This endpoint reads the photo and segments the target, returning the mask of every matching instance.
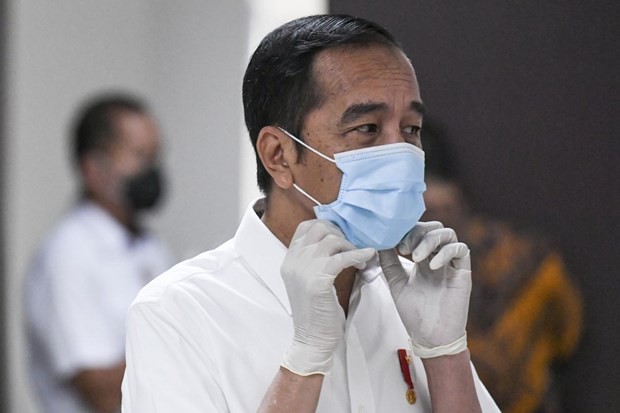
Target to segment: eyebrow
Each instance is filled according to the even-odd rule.
[[[424,115],[426,112],[426,108],[424,104],[422,102],[418,101],[412,101],[410,105],[410,109],[417,112],[421,115]]]
[[[368,103],[364,103],[354,104],[348,107],[343,113],[340,120],[340,124],[348,124],[353,122],[368,113],[385,111],[388,109],[387,104],[370,102]],[[410,104],[410,109],[422,115],[425,113],[425,107],[423,103],[418,101],[412,101]]]

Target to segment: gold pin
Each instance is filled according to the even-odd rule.
[[[409,367],[412,361],[411,357],[406,350],[402,349],[398,349],[397,353],[398,353],[399,362],[404,380],[407,386],[406,395],[406,399],[408,403],[412,405],[416,403],[417,399],[417,396],[414,389],[414,384],[411,375]]]
[[[408,403],[412,405],[416,403],[417,399],[417,397],[414,389],[410,388],[406,390],[406,398],[408,402]]]

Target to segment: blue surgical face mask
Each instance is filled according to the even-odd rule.
[[[395,143],[336,153],[333,159],[319,152],[281,128],[287,135],[319,156],[335,164],[343,173],[338,198],[330,204],[322,204],[294,183],[294,188],[318,205],[313,208],[317,218],[331,221],[339,227],[349,241],[359,248],[369,247],[379,250],[394,248],[410,230],[414,227],[425,210],[423,194],[426,188],[424,181],[424,153],[420,148],[408,143]]]

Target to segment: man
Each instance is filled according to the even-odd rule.
[[[243,92],[246,123],[257,155],[258,183],[266,197],[248,209],[234,238],[217,249],[177,265],[141,291],[128,315],[127,368],[123,384],[123,412],[296,411],[414,412],[431,411],[442,412],[498,411],[495,405],[471,368],[465,332],[470,284],[468,247],[457,242],[454,233],[437,223],[415,224],[423,211],[423,158],[419,136],[423,108],[413,68],[390,34],[371,22],[347,16],[313,16],[292,21],[269,34],[256,49],[245,74]],[[397,244],[402,253],[412,255],[417,264],[396,255]]]
[[[160,140],[155,122],[143,103],[132,97],[121,95],[106,95],[95,98],[78,116],[73,136],[73,154],[80,184],[80,199],[50,234],[37,253],[27,276],[25,288],[26,312],[32,381],[45,413],[117,412],[120,407],[120,386],[125,366],[124,355],[125,317],[128,307],[140,288],[169,266],[169,252],[140,223],[141,213],[157,205],[162,192],[162,179],[159,164]]]
[[[426,183],[424,219],[438,220],[456,230],[461,241],[466,242],[471,251],[473,286],[471,295],[472,299],[467,326],[469,347],[479,375],[504,413],[558,412],[562,410],[557,365],[567,361],[574,352],[578,343],[582,326],[582,304],[580,294],[564,265],[561,255],[538,234],[529,234],[521,228],[514,228],[504,222],[484,216],[471,210],[452,155],[446,132],[440,123],[432,122],[427,118],[424,122],[423,142],[426,156]]]

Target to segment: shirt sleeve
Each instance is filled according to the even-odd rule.
[[[209,411],[225,412],[229,410],[227,404],[217,381],[214,365],[207,357],[203,347],[208,343],[194,343],[183,329],[182,324],[172,315],[155,302],[139,302],[130,307],[127,323],[126,358],[127,364],[122,386],[122,407],[124,413],[178,412],[191,413],[201,413]]]
[[[100,293],[94,279],[99,276],[101,269],[87,252],[78,247],[71,251],[66,250],[73,244],[67,243],[51,250],[44,260],[40,268],[41,276],[36,279],[36,291],[32,290],[33,298],[38,297],[38,302],[31,301],[31,312],[36,313],[36,328],[56,374],[62,377],[72,377],[79,369],[96,368],[106,368],[123,361],[124,353],[123,341],[114,328],[113,323],[99,299]]]

